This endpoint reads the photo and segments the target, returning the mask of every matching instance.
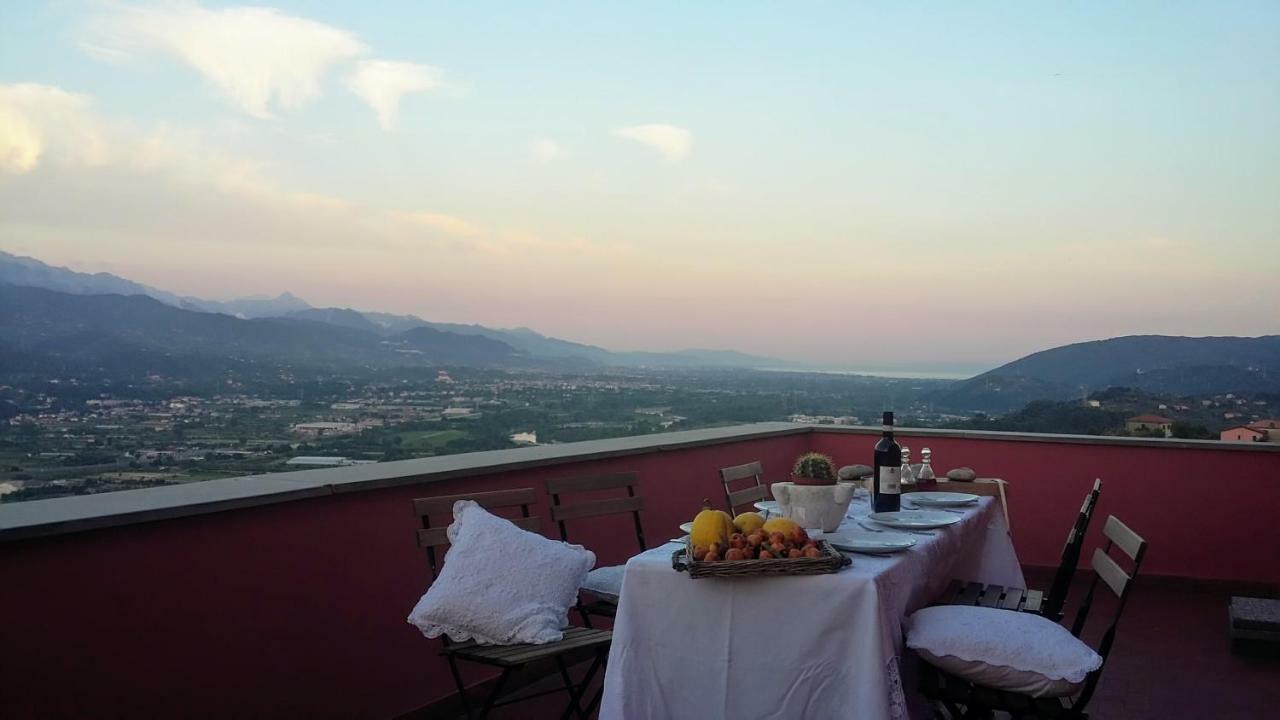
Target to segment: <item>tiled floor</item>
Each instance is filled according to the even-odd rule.
[[[1231,654],[1227,633],[1227,608],[1230,592],[1194,583],[1156,578],[1140,578],[1121,621],[1115,645],[1089,709],[1090,717],[1099,720],[1171,720],[1179,718],[1211,718],[1219,720],[1248,720],[1280,717],[1280,652],[1263,655],[1240,656]],[[559,696],[549,696],[533,703],[506,708],[492,715],[496,718],[557,718],[564,704]],[[1114,606],[1101,601],[1094,608],[1085,638],[1094,647]],[[1048,579],[1044,573],[1028,571],[1028,581],[1034,587],[1047,587]],[[1068,612],[1068,622],[1074,615],[1074,605],[1087,583],[1079,579]]]

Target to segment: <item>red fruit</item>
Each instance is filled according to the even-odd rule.
[[[788,558],[799,558],[803,556],[803,552],[798,549],[793,548],[788,551]]]
[[[727,561],[741,560],[745,559],[744,552],[742,549],[735,547],[727,551],[724,558]]]
[[[712,542],[708,548],[708,553],[714,553],[720,555],[723,549],[720,543],[716,542]]]
[[[719,561],[721,558],[719,554],[715,552],[708,551],[702,560],[705,562],[712,562]]]
[[[748,545],[753,548],[757,548],[761,546],[764,541],[764,538],[762,534],[754,533],[746,537],[747,539]]]
[[[705,557],[708,552],[708,548],[704,546],[698,545],[693,548],[693,559],[696,561],[702,561]]]
[[[811,546],[806,547],[803,553],[805,557],[812,558],[816,558],[821,557],[822,553],[816,546],[809,545]]]
[[[786,538],[784,534],[780,532],[774,532],[769,534],[769,539],[770,543],[774,545],[781,545],[786,542]]]
[[[759,553],[759,559],[770,559],[775,558],[773,554],[767,550],[761,549]]]
[[[786,551],[785,545],[781,543],[775,543],[769,546],[770,551],[776,556],[782,557]]]
[[[729,540],[729,546],[732,548],[741,549],[747,546],[746,537],[739,533],[734,533]]]

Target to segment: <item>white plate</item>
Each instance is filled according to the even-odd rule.
[[[781,515],[781,507],[777,501],[767,500],[757,502],[753,505],[757,510],[766,513],[770,515],[779,516]]]
[[[906,495],[907,500],[920,505],[945,506],[956,506],[973,504],[977,502],[979,496],[967,493],[953,492],[913,492]]]
[[[917,541],[913,536],[903,533],[881,532],[873,532],[862,530],[848,530],[837,533],[827,534],[822,538],[838,549],[862,553],[877,554],[884,554],[896,552],[907,549],[915,545]]]
[[[906,529],[927,529],[941,527],[958,522],[963,519],[962,515],[940,511],[924,510],[906,510],[908,511],[872,513],[866,517],[873,521],[886,526]]]
[[[679,526],[680,530],[687,535],[687,534],[691,534],[693,526],[693,521],[683,523]]]

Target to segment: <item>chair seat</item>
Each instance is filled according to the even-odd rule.
[[[1064,718],[1073,716],[1072,706],[1068,698],[1034,698],[1026,695],[981,687],[927,663],[920,663],[919,686],[922,693],[931,700],[968,706],[977,705],[984,708],[1006,712],[1014,715],[1041,718]]]
[[[968,605],[1020,611],[1041,614],[1045,595],[1042,591],[1017,588],[1008,588],[997,585],[984,585],[980,583],[952,579],[939,604],[952,605]]]
[[[604,600],[610,601],[615,604],[620,596],[623,578],[625,571],[625,565],[616,565],[595,568],[588,573],[580,589],[590,592]]]
[[[612,631],[571,626],[565,629],[563,638],[560,642],[541,644],[488,645],[478,645],[474,643],[457,644],[445,648],[445,653],[476,662],[506,667],[519,666],[572,651],[610,644]]]
[[[1079,693],[1089,675],[1101,667],[1103,660],[1097,653],[1061,626],[1044,617],[1028,613],[1005,612],[994,608],[963,606],[933,606],[916,612],[907,619],[907,645],[931,665],[985,687],[1038,697],[1062,697]]]

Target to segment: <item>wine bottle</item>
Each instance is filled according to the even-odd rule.
[[[901,448],[894,439],[893,432],[894,415],[891,410],[883,413],[883,435],[874,448],[873,473],[873,507],[876,512],[895,512],[900,510],[900,474]]]

